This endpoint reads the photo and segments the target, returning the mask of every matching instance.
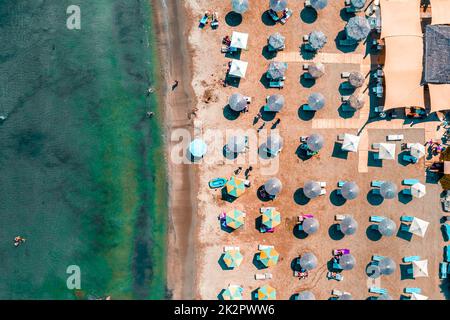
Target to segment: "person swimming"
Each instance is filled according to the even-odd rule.
[[[26,241],[26,239],[20,236],[16,236],[14,239],[14,246],[18,247],[18,246]]]

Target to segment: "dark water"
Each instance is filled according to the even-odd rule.
[[[147,0],[76,0],[81,9],[81,30],[67,30],[66,25],[66,9],[74,1],[58,0],[0,0],[0,115],[8,115],[0,127],[0,298],[65,299],[110,295],[114,298],[163,298],[165,293],[165,267],[166,189],[162,141],[158,115],[151,120],[144,117],[147,110],[157,110],[157,98],[145,94],[149,85],[156,85],[152,69],[154,65],[151,28],[151,10]],[[66,286],[66,267],[77,264],[81,269],[81,291],[68,290]],[[18,235],[25,237],[27,242],[16,249],[12,244],[13,238]]]

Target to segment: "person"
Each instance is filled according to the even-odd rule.
[[[242,169],[241,165],[240,168],[239,166],[237,170],[235,170],[235,174],[239,174],[242,170]]]
[[[172,91],[175,90],[179,83],[179,81],[178,80],[174,80],[174,82],[172,86]]]
[[[148,118],[152,118],[154,116],[154,112],[148,111],[146,114]]]
[[[26,241],[26,239],[20,236],[16,236],[14,239],[14,246],[18,247],[18,246]]]

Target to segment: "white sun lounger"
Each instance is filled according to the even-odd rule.
[[[342,296],[343,294],[343,292],[337,289],[333,289],[331,293],[333,294],[331,295],[338,296]]]
[[[404,135],[402,134],[398,134],[400,135],[388,135],[387,137],[387,141],[400,141],[404,139]]]
[[[309,35],[304,35],[303,37],[303,41],[306,42],[310,41],[309,40]]]
[[[322,188],[319,195],[321,196],[326,195],[326,189]]]
[[[265,245],[259,244],[258,246],[258,250],[261,250],[274,248],[274,246],[272,245]]]
[[[350,72],[342,72],[341,74],[341,78],[345,79],[348,78],[349,78],[350,74]]]
[[[263,273],[259,273],[255,274],[255,280],[261,280],[272,279],[273,277],[271,273],[267,273],[261,274]]]
[[[319,182],[319,184],[321,188],[325,188],[326,186],[326,182]]]
[[[275,207],[261,207],[260,210],[261,214],[262,213],[268,210],[275,209]]]
[[[233,250],[239,251],[240,249],[239,247],[235,246],[224,246],[223,250],[224,252],[228,251]]]
[[[335,220],[337,221],[341,221],[345,219],[345,215],[342,215],[339,214],[335,215]]]

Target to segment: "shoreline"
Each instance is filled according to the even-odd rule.
[[[153,7],[155,32],[157,40],[157,49],[160,57],[161,95],[161,102],[164,107],[163,114],[164,139],[166,144],[166,156],[169,191],[169,205],[167,249],[167,298],[180,299],[194,299],[194,294],[192,290],[195,285],[195,238],[196,196],[197,190],[195,182],[198,174],[196,168],[191,165],[171,163],[169,156],[172,145],[179,142],[171,142],[171,131],[183,128],[192,132],[193,128],[192,121],[188,116],[196,102],[196,96],[191,85],[192,73],[192,61],[186,33],[191,23],[185,4],[175,0],[150,0]],[[174,79],[179,79],[179,84],[176,90],[171,90],[170,85]]]

